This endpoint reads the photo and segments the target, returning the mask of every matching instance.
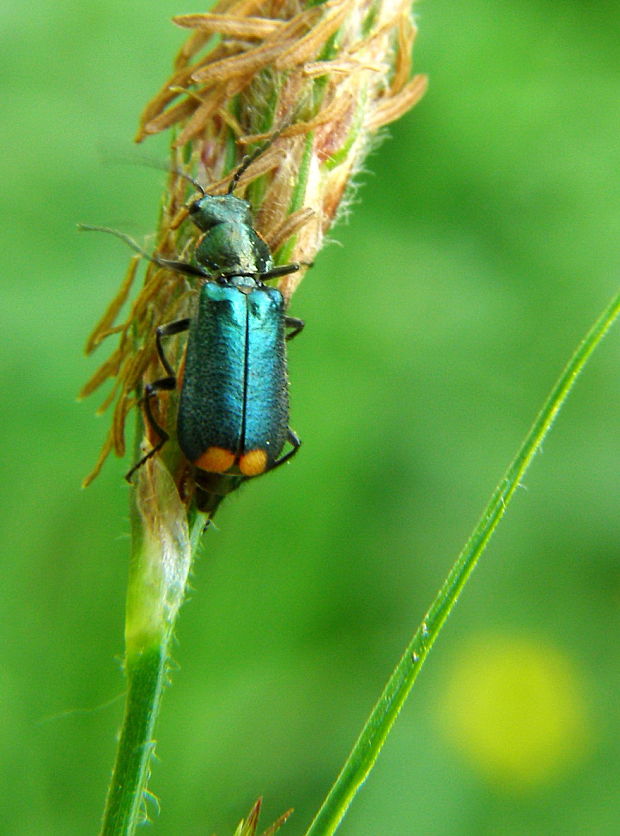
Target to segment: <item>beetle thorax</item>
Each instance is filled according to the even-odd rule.
[[[196,248],[195,257],[197,263],[211,273],[264,273],[273,267],[269,248],[250,225],[231,220],[218,222],[206,232]]]

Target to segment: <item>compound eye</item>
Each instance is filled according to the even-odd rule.
[[[190,205],[188,210],[190,214],[194,214],[198,213],[201,209],[201,202],[200,200],[196,200]]]

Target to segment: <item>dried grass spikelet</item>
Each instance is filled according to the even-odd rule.
[[[328,0],[322,3],[290,0],[221,0],[210,13],[181,15],[173,21],[192,32],[177,56],[172,76],[143,111],[137,140],[173,127],[171,174],[164,198],[157,240],[157,251],[163,258],[190,258],[197,234],[190,223],[183,223],[192,189],[180,173],[185,171],[204,183],[211,193],[223,192],[243,155],[280,130],[279,136],[242,177],[236,193],[246,196],[255,210],[255,226],[274,252],[275,263],[311,263],[342,206],[346,191],[377,131],[406,112],[425,93],[426,77],[411,75],[411,53],[416,31],[410,13],[411,0]],[[145,383],[163,375],[153,344],[157,325],[189,314],[193,294],[192,281],[149,263],[144,284],[122,325],[115,325],[117,316],[130,291],[138,267],[134,257],[120,291],[88,341],[89,352],[110,335],[121,334],[118,348],[81,391],[88,395],[108,378],[115,378],[114,387],[101,409],[115,402],[113,423],[97,464],[85,483],[95,478],[110,451],[122,456],[125,452],[124,429],[126,419]],[[278,286],[288,300],[303,276],[304,271],[281,278]],[[157,404],[166,427],[166,397]]]

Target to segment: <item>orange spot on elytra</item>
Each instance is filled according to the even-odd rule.
[[[201,470],[214,473],[224,473],[232,466],[235,460],[235,454],[228,450],[218,447],[209,447],[198,459],[194,461],[194,465]]]
[[[264,473],[267,467],[268,459],[266,450],[256,449],[243,454],[239,461],[239,469],[244,476],[255,476]]]

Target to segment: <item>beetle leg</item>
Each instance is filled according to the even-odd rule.
[[[288,461],[297,453],[301,446],[301,441],[297,435],[292,429],[288,428],[287,433],[287,440],[291,445],[292,449],[275,461],[269,471],[273,470]]]
[[[305,321],[295,317],[285,316],[285,327],[292,329],[290,333],[286,335],[286,340],[291,340],[300,333],[303,329],[305,325]]]
[[[188,330],[191,322],[190,318],[184,318],[158,327],[156,330],[156,345],[159,358],[169,376],[175,378],[175,373],[171,365],[167,359],[163,350],[161,338],[165,336],[172,336],[182,332]]]
[[[129,470],[125,476],[126,480],[131,483],[131,477],[142,465],[159,451],[169,439],[169,435],[159,424],[153,415],[150,404],[152,398],[156,396],[158,392],[175,390],[176,384],[176,377],[172,376],[158,380],[146,385],[145,390],[145,394],[143,399],[147,421],[149,425],[157,434],[161,440],[150,450]]]
[[[156,264],[167,269],[187,275],[197,276],[206,279],[211,278],[211,274],[201,268],[186,262],[165,259],[158,256],[151,256],[145,255],[146,258]]]
[[[275,267],[264,273],[260,274],[261,281],[267,280],[290,274],[290,273],[297,272],[300,268],[300,264],[295,262],[290,264]]]
[[[158,452],[169,439],[169,435],[159,424],[152,413],[151,404],[151,399],[157,396],[159,391],[171,391],[175,389],[177,384],[177,379],[174,371],[164,352],[161,340],[165,336],[171,336],[188,330],[190,323],[190,319],[186,318],[159,326],[156,330],[156,347],[159,358],[167,373],[167,376],[146,385],[143,399],[147,422],[161,440],[137,462],[128,472],[125,477],[127,481],[131,483],[131,477],[144,463]]]

